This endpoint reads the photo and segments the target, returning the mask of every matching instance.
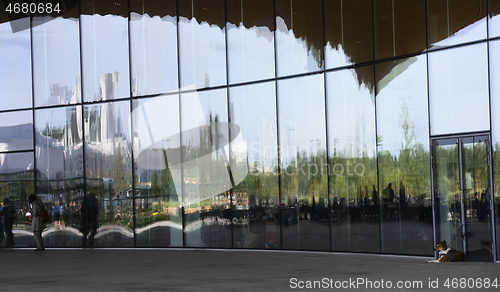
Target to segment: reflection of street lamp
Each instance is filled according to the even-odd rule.
[[[336,145],[339,139],[340,138],[333,138],[334,146],[333,153],[333,157],[337,156],[336,155]]]
[[[289,125],[288,127],[288,132],[289,130],[288,137],[288,143],[289,147],[291,145],[290,142],[290,138],[292,134],[292,131],[294,134],[295,128],[290,127]]]
[[[312,142],[311,143],[311,156],[312,156],[314,151],[312,150],[314,150],[313,146],[314,146],[313,142],[316,141],[317,141],[317,148],[316,152],[320,151],[319,150],[319,143],[320,139],[312,139],[308,141]]]

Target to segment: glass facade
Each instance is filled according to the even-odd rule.
[[[377,82],[377,92],[376,96],[377,114],[378,178],[381,198],[380,202],[381,230],[381,248],[383,252],[398,252],[402,254],[427,254],[427,247],[432,240],[432,206],[430,174],[430,156],[428,142],[429,133],[427,89],[426,58],[425,54],[409,58],[376,64],[376,77],[385,76]],[[385,74],[386,67],[392,67],[391,71]]]
[[[416,1],[393,0],[237,1],[82,0],[57,15],[36,15],[15,19],[2,10],[0,19],[0,200],[10,198],[23,216],[18,216],[14,233],[15,247],[35,246],[30,236],[27,196],[37,194],[52,213],[52,219],[43,235],[47,247],[191,247],[354,252],[433,256],[433,246],[445,238],[471,258],[500,259],[500,134],[499,130],[500,66],[500,6],[494,0]],[[455,235],[465,233],[463,241]]]
[[[380,207],[377,192],[376,127],[375,120],[374,71],[373,64],[355,69],[347,69],[326,73],[328,125],[328,152],[330,172],[329,179],[331,238],[331,249],[341,251],[380,252],[379,219],[379,211]],[[364,76],[366,81],[360,85],[358,81],[358,76]]]

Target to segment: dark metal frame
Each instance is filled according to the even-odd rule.
[[[491,190],[489,195],[490,197],[490,221],[489,223],[491,227],[490,235],[491,243],[491,260],[495,262],[496,256],[495,222],[494,196],[493,193],[493,183],[492,150],[491,135],[490,131],[483,131],[479,132],[474,132],[459,134],[439,135],[431,136],[430,141],[431,151],[431,170],[433,174],[435,168],[434,163],[433,142],[446,139],[457,139],[458,148],[458,152],[460,187],[461,215],[461,232],[466,235],[466,229],[464,201],[465,201],[464,194],[463,167],[462,142],[462,138],[472,138],[480,136],[488,136],[487,154],[489,175],[488,180],[489,189]],[[437,226],[438,225],[436,213],[437,211],[437,207],[435,207],[436,197],[434,185],[435,184],[434,175],[431,175],[431,186],[433,207],[434,225],[434,241],[435,245],[440,241]],[[462,242],[464,253],[467,249],[467,243],[464,238]],[[435,250],[435,255],[437,258],[438,254]]]

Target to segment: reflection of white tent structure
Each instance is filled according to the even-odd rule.
[[[147,101],[135,108],[130,116],[134,118],[134,123],[137,127],[134,131],[140,133],[149,133],[149,138],[140,138],[141,144],[135,146],[139,149],[136,163],[138,167],[151,170],[161,170],[169,168],[178,194],[181,193],[182,180],[185,184],[184,188],[185,200],[196,202],[204,200],[225,192],[243,180],[247,174],[247,167],[238,167],[231,165],[228,169],[229,157],[229,150],[232,144],[241,145],[242,140],[238,126],[231,123],[206,120],[203,109],[196,92],[182,95],[184,99],[190,101],[190,112],[194,113],[189,119],[185,120],[181,126],[181,131],[174,126],[165,127],[168,122],[169,117],[177,119],[178,115],[178,108],[172,108],[172,98],[177,98],[177,95],[161,95]],[[208,144],[203,141],[206,137],[210,140]],[[152,121],[163,121],[163,123],[156,123]],[[184,177],[180,174],[183,169]]]

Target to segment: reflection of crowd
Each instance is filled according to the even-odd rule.
[[[474,192],[473,197],[468,198],[467,195],[465,205],[466,209],[465,211],[467,216],[477,218],[479,222],[487,221],[489,214],[490,198],[488,189],[484,189],[480,194],[476,191]],[[457,193],[453,193],[445,194],[441,192],[437,192],[436,197],[437,203],[440,207],[441,210],[447,210],[447,216],[438,213],[440,223],[448,220],[461,221],[461,204],[460,195]],[[500,211],[500,200],[498,207]]]
[[[372,193],[370,197],[366,188],[364,197],[360,197],[352,199],[333,197],[332,202],[331,220],[335,223],[350,222],[378,222],[380,217],[384,221],[397,221],[401,220],[423,222],[430,224],[432,223],[432,207],[430,201],[428,201],[425,195],[414,197],[406,193],[406,189],[401,181],[398,193],[394,191],[392,183],[390,183],[382,190],[380,198],[376,187],[372,185]]]
[[[490,201],[488,193],[490,193],[486,190],[483,190],[480,196],[481,197],[479,197],[477,192],[474,193],[474,200],[472,203],[472,208],[476,214],[475,214],[480,222],[484,222],[488,218],[489,208]]]

